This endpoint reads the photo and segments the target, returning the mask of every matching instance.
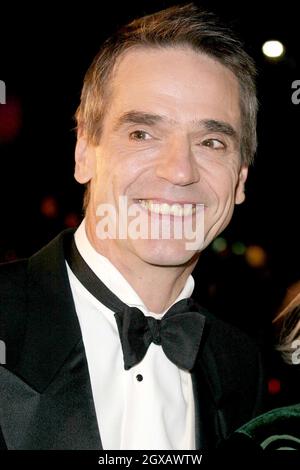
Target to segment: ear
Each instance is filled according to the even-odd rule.
[[[244,187],[245,189],[245,184],[248,174],[248,166],[242,166],[239,172],[239,176],[238,181],[236,188],[235,199],[235,204],[241,204],[245,199],[245,194]]]
[[[74,177],[79,183],[84,184],[91,180],[95,172],[95,148],[87,143],[87,139],[82,135],[78,135],[75,151],[75,170]]]

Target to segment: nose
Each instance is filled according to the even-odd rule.
[[[175,185],[186,186],[198,182],[200,177],[199,172],[190,147],[190,144],[187,138],[179,138],[173,140],[166,150],[160,155],[156,170],[157,176],[166,180]]]

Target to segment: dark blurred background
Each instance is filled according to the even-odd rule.
[[[269,407],[276,406],[295,400],[286,372],[273,349],[272,319],[285,300],[299,290],[296,282],[300,279],[300,247],[298,229],[300,150],[300,106],[292,103],[292,83],[300,78],[299,20],[294,1],[261,3],[260,7],[250,2],[211,1],[194,2],[216,12],[242,36],[246,49],[256,60],[259,72],[258,91],[260,106],[258,126],[259,145],[255,165],[251,168],[246,188],[246,203],[237,207],[231,224],[202,255],[195,273],[196,283],[195,295],[201,303],[221,318],[235,325],[255,338],[263,349],[269,382]],[[0,167],[1,171],[0,200],[1,206],[0,261],[8,261],[30,255],[39,249],[65,227],[76,226],[82,218],[82,187],[73,180],[73,157],[75,138],[73,116],[78,105],[83,76],[104,38],[118,26],[134,18],[180,2],[139,0],[123,2],[84,2],[78,5],[46,3],[18,5],[15,1],[1,7],[0,54],[0,79],[6,83],[6,104],[0,104]],[[262,44],[271,38],[281,41],[286,50],[280,59],[268,59],[262,52]]]

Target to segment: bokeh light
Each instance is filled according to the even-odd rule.
[[[280,393],[281,389],[281,383],[278,379],[274,378],[270,378],[268,381],[268,390],[269,394],[274,395]]]
[[[216,252],[216,253],[220,253],[224,252],[227,248],[227,243],[226,239],[222,238],[223,237],[219,237],[215,239],[212,244],[212,250]]]
[[[70,228],[74,228],[78,226],[80,222],[80,219],[77,213],[71,212],[72,213],[68,213],[65,217],[64,222],[65,227]]]
[[[246,251],[246,247],[244,243],[238,241],[233,243],[231,249],[232,249],[232,253],[236,255],[244,255]]]
[[[0,105],[0,142],[5,143],[9,142],[15,139],[19,132],[22,124],[22,115],[20,101],[16,98],[9,98],[6,103]]]
[[[266,263],[267,259],[267,255],[265,251],[261,246],[256,245],[252,245],[246,248],[245,257],[247,262],[250,266],[254,268],[258,268],[263,267]]]
[[[58,204],[56,200],[53,196],[46,196],[41,202],[40,208],[41,212],[45,217],[49,218],[53,218],[57,217],[58,213]]]
[[[280,41],[276,40],[271,40],[267,41],[263,44],[262,49],[263,53],[266,57],[274,59],[278,59],[282,57],[284,55],[285,49],[283,45]]]

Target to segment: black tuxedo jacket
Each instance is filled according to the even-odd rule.
[[[40,251],[28,259],[5,264],[0,267],[0,339],[6,344],[6,363],[0,367],[0,449],[102,449],[101,432],[98,428],[86,358],[81,332],[75,309],[64,258],[64,245],[75,231],[70,229],[63,232]],[[196,449],[208,449],[213,447],[238,427],[262,411],[261,406],[263,383],[259,353],[250,338],[204,311],[206,319],[201,345],[195,366],[191,373],[195,402]]]

